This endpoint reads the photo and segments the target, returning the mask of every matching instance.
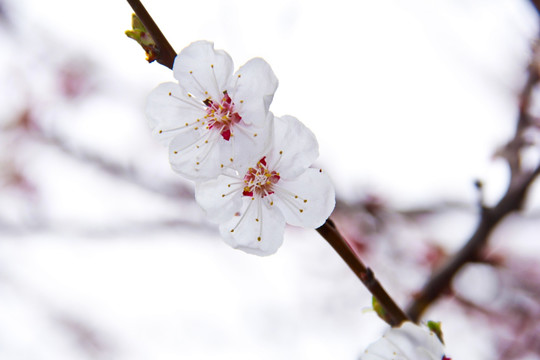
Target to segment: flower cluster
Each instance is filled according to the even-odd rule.
[[[214,49],[213,43],[199,40],[182,50],[175,59],[173,71],[178,83],[163,83],[149,95],[146,113],[155,136],[169,146],[169,157],[172,169],[196,183],[196,199],[212,221],[218,223],[222,237],[231,246],[253,254],[266,255],[274,253],[282,243],[285,224],[314,228],[321,226],[335,207],[335,194],[330,179],[322,170],[310,167],[318,157],[318,144],[312,132],[293,116],[275,117],[269,110],[278,82],[270,66],[262,59],[256,58],[249,61],[233,74],[233,62],[226,52]]]
[[[408,359],[421,360],[452,360],[445,356],[443,345],[435,333],[413,323],[406,321],[398,328],[392,328],[386,332],[383,337],[368,347],[360,358],[362,360],[404,360]]]

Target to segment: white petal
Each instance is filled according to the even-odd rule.
[[[269,205],[264,199],[247,197],[242,197],[243,204],[241,212],[230,220],[220,225],[220,232],[225,242],[234,248],[242,250],[248,253],[263,256],[269,255],[275,253],[282,243],[284,234],[285,220],[279,209]]]
[[[230,56],[224,50],[214,50],[214,43],[206,41],[197,41],[182,50],[175,59],[173,69],[175,77],[184,89],[199,99],[204,100],[210,96],[214,99],[221,100],[223,91],[225,90],[228,83],[233,72],[233,62]]]
[[[281,179],[276,185],[274,197],[275,203],[283,213],[288,224],[298,226],[309,228],[316,228],[320,226],[325,222],[332,212],[335,206],[335,191],[330,179],[326,174],[319,169],[307,168],[305,172],[293,180]]]
[[[409,359],[422,360],[441,360],[444,355],[444,347],[435,334],[417,325],[410,322],[405,322],[398,328],[392,328],[380,339],[376,342],[370,345],[365,352],[360,358],[362,360],[379,360],[383,359],[392,360],[405,360]]]
[[[153,133],[162,143],[169,144],[173,137],[180,132],[185,130],[185,123],[191,123],[202,117],[206,114],[202,106],[197,104],[194,100],[188,98],[178,84],[168,82],[161,84],[151,92],[147,99],[146,110],[146,114]]]
[[[217,223],[221,223],[231,219],[235,214],[241,210],[242,203],[243,181],[239,179],[237,180],[232,177],[223,175],[215,179],[210,180],[206,182],[197,183],[195,187],[195,197],[197,202],[206,212],[210,221]]]
[[[259,125],[266,120],[266,114],[273,99],[273,97],[278,85],[278,81],[269,64],[264,60],[260,58],[254,58],[249,61],[237,71],[231,80],[232,83],[229,90],[232,99],[238,109],[239,113],[246,124],[254,123]]]
[[[242,123],[236,125],[233,129],[233,135],[230,139],[231,155],[234,159],[234,167],[239,173],[244,174],[249,167],[255,166],[258,161],[264,156],[265,156],[272,140],[272,129],[273,113],[267,113],[267,120],[260,126],[242,124]]]
[[[171,141],[169,149],[169,161],[173,170],[191,180],[202,181],[217,177],[222,171],[220,152],[217,150],[218,144],[221,140],[218,132],[201,129],[197,130],[191,129],[191,131],[183,132],[179,134]]]
[[[274,117],[274,141],[273,150],[268,154],[267,161],[270,168],[279,172],[281,177],[291,179],[299,175],[307,168],[319,157],[318,144],[314,134],[303,124],[297,119],[291,116],[284,116],[282,117]]]

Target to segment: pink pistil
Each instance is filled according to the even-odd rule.
[[[265,156],[257,163],[256,167],[249,168],[244,178],[245,187],[242,195],[251,197],[255,194],[259,195],[261,198],[274,193],[273,187],[280,179],[279,173],[275,171],[268,171]]]
[[[216,128],[220,131],[220,135],[228,142],[232,134],[231,130],[234,124],[239,123],[242,118],[234,109],[234,103],[226,91],[224,91],[224,95],[220,103],[207,98],[203,103],[207,106],[205,118],[208,123],[208,129]]]

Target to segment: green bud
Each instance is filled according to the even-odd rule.
[[[373,309],[377,314],[380,318],[386,322],[389,322],[390,319],[388,315],[377,299],[373,296],[372,299],[372,305]]]
[[[154,40],[145,27],[139,18],[134,13],[132,16],[132,30],[127,30],[125,33],[128,37],[134,40],[145,50],[146,54],[146,60],[149,62],[153,62],[158,57],[159,50]]]
[[[443,335],[441,326],[441,322],[429,321],[427,323],[427,327],[438,337],[442,344],[443,343],[444,345]]]

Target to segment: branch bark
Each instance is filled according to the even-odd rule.
[[[317,229],[320,235],[328,242],[347,264],[381,305],[385,311],[387,318],[387,322],[393,327],[398,326],[403,322],[408,320],[407,316],[388,294],[376,278],[372,270],[364,265],[358,256],[354,252],[342,235],[340,234],[332,220],[328,219],[322,226]]]

